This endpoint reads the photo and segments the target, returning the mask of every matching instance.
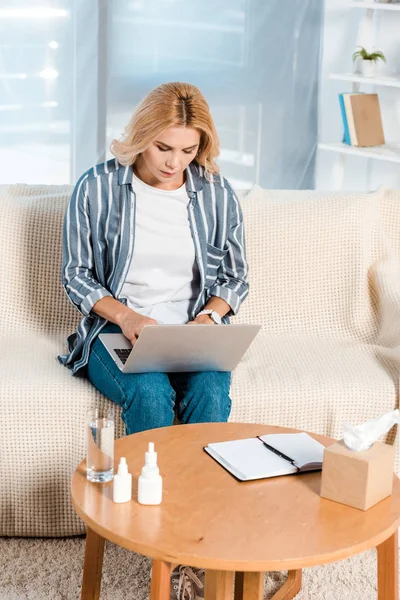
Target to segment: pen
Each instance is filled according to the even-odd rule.
[[[265,446],[271,451],[280,457],[294,465],[297,469],[298,468],[293,459],[283,453],[282,453],[268,444],[259,436],[257,436],[257,440],[258,438],[263,444]]]

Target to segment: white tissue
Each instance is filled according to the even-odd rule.
[[[377,418],[356,426],[352,426],[347,423],[343,423],[343,439],[346,446],[353,451],[361,451],[369,449],[376,440],[382,435],[390,430],[394,424],[399,423],[400,419],[400,414],[398,409],[388,412]]]

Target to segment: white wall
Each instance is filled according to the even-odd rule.
[[[324,142],[342,142],[343,130],[338,98],[338,93],[351,91],[351,83],[329,79],[329,72],[353,72],[352,54],[359,40],[358,32],[365,10],[349,7],[350,1],[338,0],[326,0],[323,40],[320,88],[319,139]],[[400,164],[367,159],[354,156],[345,156],[345,174],[343,188],[349,190],[370,190],[382,185],[393,187],[400,187]],[[400,11],[374,10],[375,46],[383,51],[387,59],[387,64],[380,64],[379,71],[382,75],[400,76]],[[379,97],[386,142],[400,142],[400,88],[378,87],[361,85],[360,91],[377,92]],[[336,153],[320,150],[318,154],[316,185],[317,189],[333,189],[332,169],[337,157]]]

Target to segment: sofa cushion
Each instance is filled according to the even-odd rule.
[[[382,236],[384,239],[386,247],[390,247],[399,258],[400,256],[400,237],[399,233],[400,229],[400,189],[390,189],[383,186],[380,190],[382,194],[382,199],[379,206],[379,220]]]
[[[0,360],[2,376],[0,400],[0,409],[2,416],[0,427],[0,456],[2,479],[0,491],[0,535],[19,536],[52,536],[80,534],[84,532],[84,526],[73,510],[70,498],[70,479],[77,465],[85,456],[86,412],[93,407],[115,406],[95,389],[87,379],[73,378],[68,370],[61,367],[56,358],[62,340],[56,336],[14,332],[0,328]],[[124,429],[120,416],[120,408],[116,406],[116,437],[123,435]]]
[[[352,193],[324,193],[312,191],[298,191],[294,192],[267,190],[255,186],[242,200],[245,224],[249,270],[250,293],[234,322],[257,322],[262,324],[265,332],[272,334],[300,334],[328,336],[332,338],[368,342],[375,340],[378,326],[375,298],[369,294],[369,271],[375,249],[373,242],[382,190],[372,194]]]
[[[302,429],[338,438],[342,438],[342,426],[344,421],[356,424],[376,417],[385,412],[396,408],[398,366],[392,361],[386,361],[385,349],[374,346],[355,344],[351,342],[337,342],[331,339],[299,335],[282,335],[260,332],[233,374],[231,393],[234,400],[230,420],[241,422],[267,423],[275,425]],[[394,442],[393,430],[388,440]]]
[[[0,323],[12,330],[24,330],[44,334],[62,333],[66,336],[74,331],[81,316],[68,300],[63,290],[61,282],[62,228],[65,209],[73,186],[63,185],[46,186],[18,184],[8,186],[0,186],[0,208],[2,216],[0,223],[0,246],[2,275],[2,284],[0,288]]]

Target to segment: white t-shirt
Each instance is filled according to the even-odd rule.
[[[195,259],[194,243],[191,235],[188,211],[189,198],[184,184],[177,190],[164,190],[148,185],[133,174],[133,185],[136,196],[136,212],[135,241],[132,259],[120,296],[127,297],[127,305],[138,313],[155,319],[161,324],[183,324],[189,320],[190,312],[199,292],[199,274]]]

